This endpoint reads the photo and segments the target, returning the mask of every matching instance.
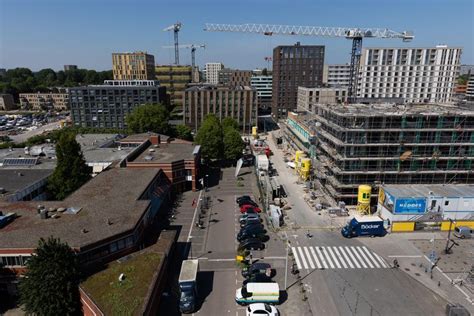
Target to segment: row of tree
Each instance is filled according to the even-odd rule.
[[[204,159],[209,160],[219,160],[223,159],[233,161],[241,157],[245,145],[239,132],[239,125],[235,120],[229,117],[224,118],[221,123],[215,115],[212,114],[207,116],[198,131],[195,139],[196,143],[201,144],[201,152]]]
[[[12,94],[17,102],[19,93],[38,92],[57,92],[57,87],[68,87],[92,84],[99,84],[106,80],[113,79],[112,71],[102,71],[98,72],[94,70],[79,69],[64,71],[55,71],[49,68],[34,72],[27,68],[16,68],[14,69],[9,69],[4,76],[0,76],[0,93],[5,93]]]

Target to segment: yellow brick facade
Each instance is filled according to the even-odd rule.
[[[155,73],[154,56],[146,53],[147,52],[136,52],[132,53],[112,53],[112,67],[114,80],[155,80]]]

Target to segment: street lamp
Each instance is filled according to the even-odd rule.
[[[207,173],[205,176],[205,192],[207,192],[208,186],[208,179],[209,175]]]
[[[448,234],[445,250],[445,254],[447,254],[451,253],[451,248],[449,247],[449,243],[450,239],[451,231],[453,223],[456,224],[456,222],[450,218],[447,219],[450,221],[450,222]]]

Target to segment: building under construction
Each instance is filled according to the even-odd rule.
[[[375,188],[381,184],[439,184],[474,183],[473,163],[474,159],[474,111],[455,106],[443,105],[400,105],[388,104],[366,105],[361,104],[343,105],[328,105],[316,104],[310,112],[290,114],[286,126],[292,142],[309,153],[314,165],[313,176],[334,200],[353,205],[357,203],[357,192],[359,184],[367,184]]]

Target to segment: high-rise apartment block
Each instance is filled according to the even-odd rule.
[[[467,84],[466,95],[466,99],[470,101],[474,101],[474,73],[472,73],[471,75],[470,73],[470,77]]]
[[[455,83],[459,70],[462,48],[449,48],[445,46],[437,46],[432,48],[365,48],[362,53],[360,64],[360,76],[358,88],[358,98],[395,99],[402,99],[407,103],[446,103],[451,101]]]
[[[173,65],[157,65],[155,68],[156,78],[159,82],[160,86],[166,87],[166,91],[170,98],[170,104],[174,107],[182,107],[182,102],[184,91],[188,84],[192,82],[193,71],[191,66]]]
[[[206,63],[205,68],[205,74],[206,82],[212,84],[218,84],[219,82],[219,71],[223,69],[224,65],[221,63]]]
[[[103,85],[94,85],[69,88],[69,101],[71,109],[72,120],[75,126],[107,128],[115,128],[124,129],[126,125],[125,119],[126,115],[132,112],[134,108],[147,103],[157,104],[166,96],[166,88],[159,86],[157,81],[151,80],[132,80],[128,81],[106,80]]]
[[[112,58],[113,76],[114,80],[155,80],[155,65],[154,56],[146,53],[147,52],[136,52],[132,53],[113,53]]]
[[[239,70],[233,69],[225,68],[221,70],[220,70],[218,74],[219,78],[219,84],[221,84],[231,86],[250,86],[250,80],[252,75],[252,71],[244,70]]]
[[[297,107],[297,94],[299,86],[308,87],[317,87],[323,84],[324,55],[325,51],[325,46],[310,46],[302,45],[298,42],[295,46],[278,46],[273,51],[273,71],[272,114],[277,117],[282,116],[286,116],[287,112]]]
[[[349,86],[350,76],[350,65],[346,64],[336,64],[332,65],[324,65],[323,84],[328,85],[332,87],[336,86],[340,86],[345,87]]]
[[[207,114],[214,114],[221,120],[227,117],[231,117],[235,119],[241,127],[243,132],[250,133],[252,126],[256,125],[257,121],[257,111],[258,103],[256,90],[247,86],[242,86],[234,87],[203,84],[192,86],[185,90],[183,102],[184,106],[184,123],[193,129],[197,131]]]
[[[347,87],[322,87],[314,88],[298,87],[298,102],[297,107],[298,111],[302,110],[312,112],[315,105],[318,104],[340,104],[344,103],[348,101],[348,91]]]
[[[271,108],[272,102],[272,75],[259,75],[257,76],[251,76],[251,87],[255,89],[257,93],[258,104],[259,108],[264,109]]]
[[[37,110],[46,110],[50,109],[61,110],[67,110],[69,107],[69,99],[67,91],[60,93],[23,93],[19,94],[20,103],[22,108],[26,109]]]
[[[0,110],[6,111],[13,110],[17,108],[16,104],[14,102],[13,96],[10,94],[0,94]]]
[[[64,65],[64,71],[66,71],[77,70],[78,68],[78,66],[76,65]]]

